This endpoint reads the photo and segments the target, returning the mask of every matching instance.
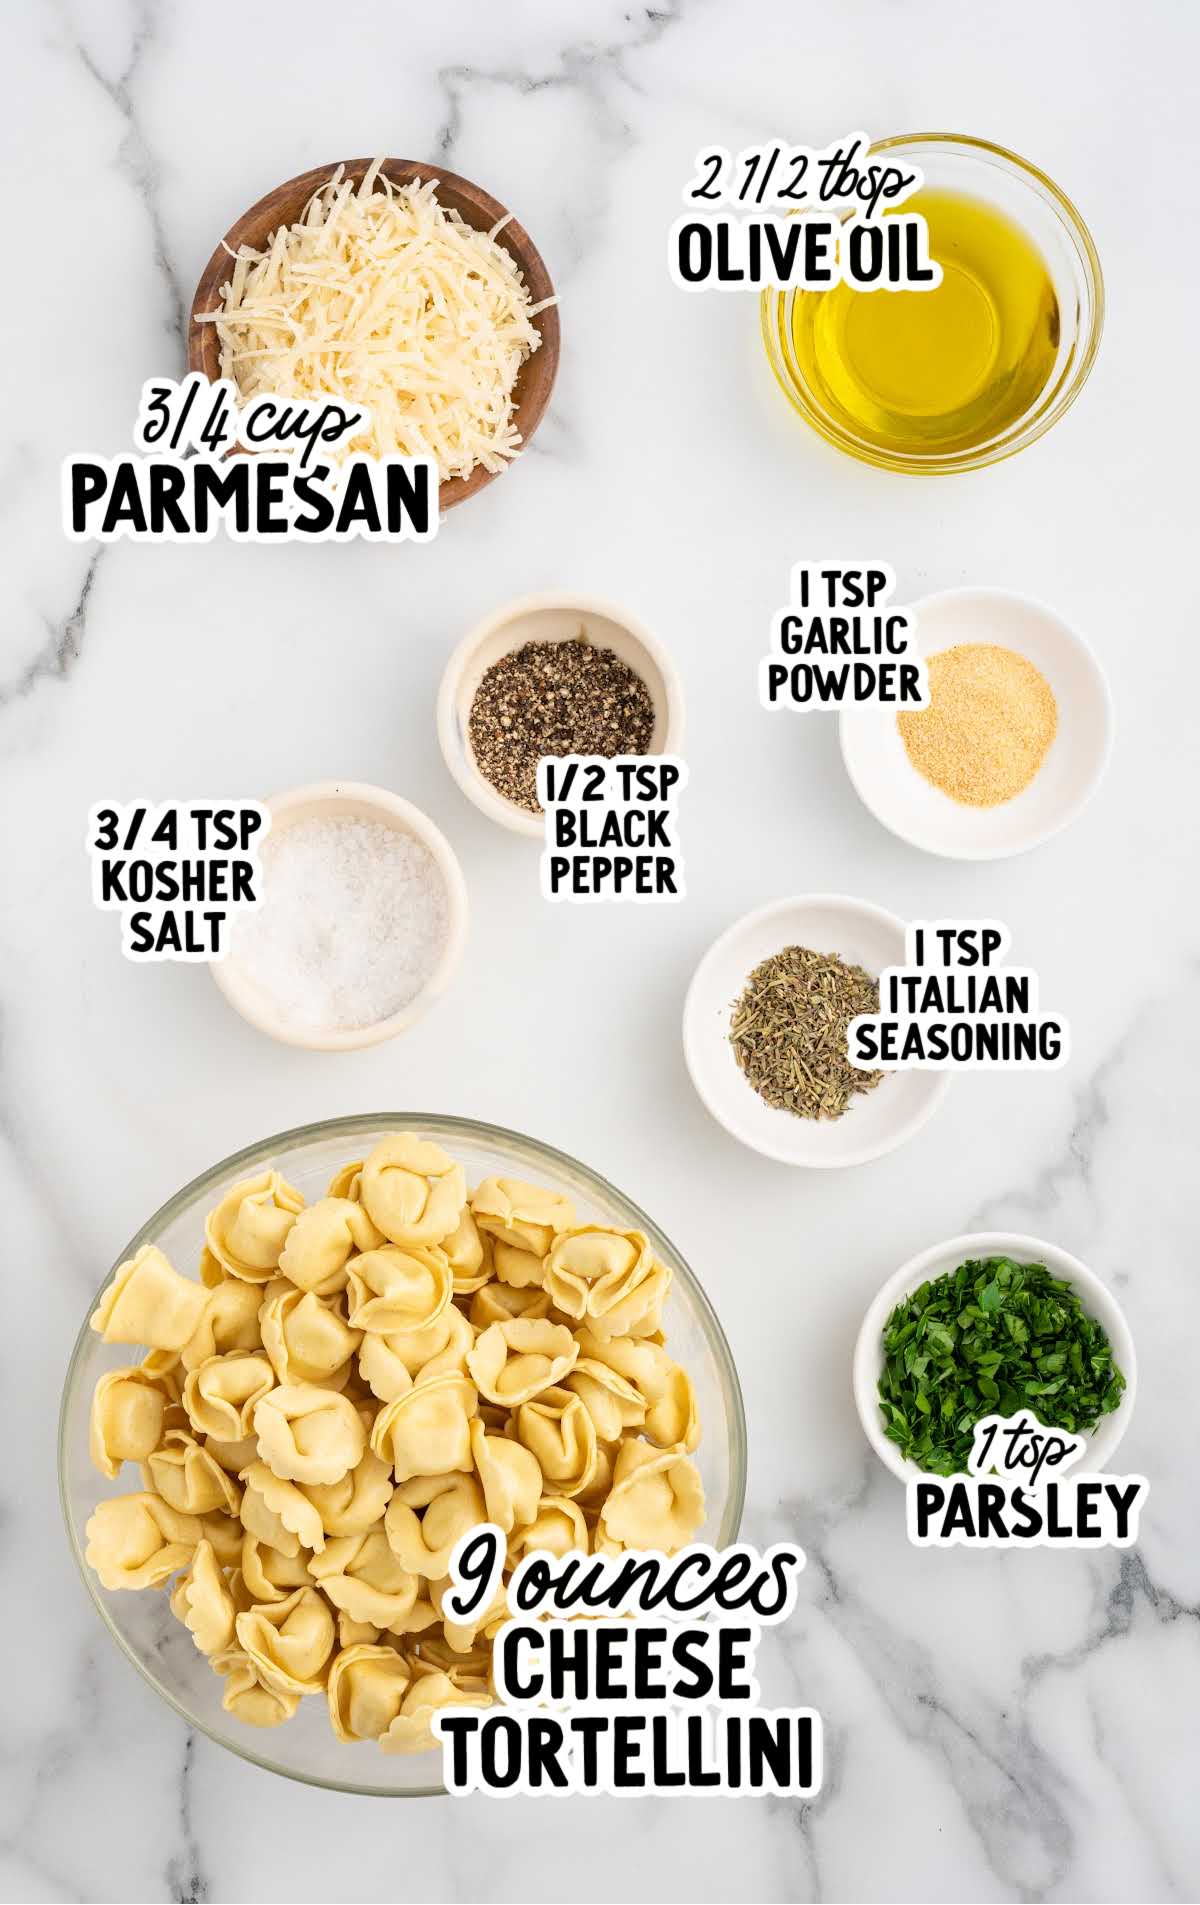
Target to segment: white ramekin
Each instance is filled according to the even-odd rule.
[[[282,1043],[315,1051],[344,1051],[368,1047],[389,1040],[415,1023],[445,990],[459,962],[465,943],[468,912],[467,891],[459,861],[439,828],[416,806],[387,790],[368,784],[331,780],[294,789],[268,800],[273,837],[299,821],[315,817],[360,819],[380,823],[418,839],[430,852],[446,889],[447,933],[441,956],[422,988],[401,1010],[369,1026],[323,1032],[293,1026],[278,1010],[272,1000],[238,968],[235,952],[209,966],[216,985],[236,1011],[253,1027]]]
[[[643,679],[654,705],[655,719],[647,754],[678,754],[683,740],[683,700],[681,684],[674,663],[656,637],[629,612],[590,595],[550,591],[521,597],[504,605],[473,628],[453,652],[442,677],[437,708],[438,737],[447,766],[461,789],[481,812],[511,830],[534,837],[544,836],[544,819],[502,796],[478,769],[471,747],[468,726],[471,706],[483,674],[499,659],[530,642],[577,640],[581,631],[597,646],[611,649]]]
[[[905,1458],[885,1434],[878,1399],[878,1382],[883,1367],[882,1330],[895,1307],[922,1285],[954,1270],[964,1261],[1004,1255],[1027,1263],[1044,1263],[1052,1275],[1069,1283],[1078,1293],[1085,1309],[1103,1326],[1126,1385],[1120,1404],[1112,1413],[1101,1418],[1079,1465],[1082,1473],[1102,1469],[1112,1457],[1131,1419],[1138,1384],[1133,1340],[1125,1316],[1108,1286],[1080,1261],[1057,1246],[1024,1234],[998,1232],[964,1234],[933,1246],[904,1264],[885,1282],[866,1312],[854,1351],[852,1377],[854,1399],[866,1437],[884,1465],[903,1482],[918,1478],[924,1471]]]

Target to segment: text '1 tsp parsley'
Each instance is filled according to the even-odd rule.
[[[975,1424],[985,1416],[1031,1410],[1042,1424],[1079,1433],[1092,1431],[1101,1417],[1117,1408],[1126,1385],[1103,1327],[1085,1312],[1075,1290],[1040,1263],[1022,1264],[1004,1256],[963,1262],[956,1270],[920,1287],[894,1309],[883,1330],[884,1363],[878,1393],[886,1433],[905,1457],[924,1470],[944,1475],[966,1472]]]

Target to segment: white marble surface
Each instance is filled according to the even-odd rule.
[[[0,1720],[0,1890],[7,1899],[1194,1900],[1200,1878],[1195,1246],[1180,1189],[1194,1183],[1197,1097],[1193,510],[1195,260],[1172,237],[1199,156],[1187,91],[1200,37],[1187,0],[1130,8],[1111,0],[964,9],[953,0],[783,6],[772,0],[486,5],[25,4],[7,7],[3,124],[10,281],[4,304],[7,424],[0,453],[0,804],[4,808],[0,1128],[6,1325],[0,1363],[5,1429],[1,1559],[8,1661]],[[250,1769],[186,1730],[116,1653],[74,1576],[54,1497],[54,1408],[72,1336],[115,1251],[151,1208],[209,1161],[266,1132],[325,1115],[401,1106],[475,1114],[543,1136],[592,1162],[652,1209],[700,1271],[730,1335],[746,1392],[752,1450],[747,1534],[801,1538],[811,1555],[796,1617],[763,1669],[773,1699],[815,1703],[827,1721],[828,1781],[816,1802],[429,1801],[408,1809],[311,1792]],[[373,150],[444,158],[520,211],[563,294],[564,360],[554,404],[527,464],[449,520],[433,548],[79,547],[57,532],[57,461],[68,450],[124,448],[142,378],[178,366],[180,318],[216,234],[263,189],[308,165]],[[851,126],[979,132],[1029,154],[1074,195],[1094,229],[1109,280],[1109,331],[1084,399],[1047,441],[994,471],[930,485],[861,469],[809,437],[766,381],[752,299],[686,300],[666,283],[663,236],[697,147],[781,135],[817,143]],[[201,970],[124,963],[114,920],[91,910],[82,837],[97,798],[255,793],[337,773],[395,786],[434,814],[462,854],[474,903],[471,945],[453,997],[400,1044],[332,1060],[267,1046],[229,1012]],[[1139,1345],[1142,1391],[1123,1457],[1153,1480],[1139,1549],[1123,1556],[918,1554],[905,1543],[900,1493],[865,1447],[849,1398],[848,1355],[863,1305],[890,1268],[927,1242],[984,1224],[1026,1227],[1083,1254],[1120,1291]],[[701,1110],[684,1073],[677,1025],[686,978],[712,935],[749,906],[797,890],[847,890],[908,913],[998,913],[1074,1025],[1074,1060],[1063,1074],[962,1080],[943,1114],[902,1153],[851,1174],[799,1175],[742,1151]],[[981,867],[928,860],[877,828],[843,780],[833,725],[761,713],[754,668],[792,560],[854,547],[893,561],[905,595],[970,581],[1043,595],[1092,639],[1112,674],[1118,750],[1102,795],[1067,834],[1027,858]],[[686,678],[692,782],[682,809],[690,896],[679,909],[551,909],[537,897],[535,848],[492,828],[460,797],[437,755],[431,706],[444,655],[468,624],[511,593],[562,584],[628,602],[663,633]],[[1153,158],[1156,185],[1139,182],[1128,147]]]

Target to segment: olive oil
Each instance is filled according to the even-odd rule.
[[[1059,308],[1053,284],[1043,258],[1018,226],[992,206],[951,191],[927,188],[904,203],[903,211],[923,213],[928,223],[930,255],[942,266],[942,284],[928,290],[858,291],[843,283],[825,292],[800,292],[791,301],[791,342],[796,362],[816,401],[839,430],[886,452],[934,455],[974,449],[1001,434],[1029,411],[1052,374],[1059,342]]]

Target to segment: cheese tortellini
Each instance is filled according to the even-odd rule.
[[[568,1327],[545,1320],[534,1321],[524,1317],[504,1323],[494,1323],[482,1332],[466,1358],[467,1369],[481,1396],[492,1402],[513,1408],[528,1401],[564,1378],[578,1357],[578,1346]]]
[[[383,1138],[361,1165],[360,1196],[369,1217],[386,1238],[399,1245],[438,1244],[457,1230],[466,1202],[466,1187],[464,1170],[439,1147],[411,1133],[399,1133]]]
[[[231,1185],[209,1216],[196,1280],[179,1274],[157,1246],[145,1245],[113,1275],[91,1321],[106,1343],[146,1345],[145,1361],[109,1370],[96,1385],[90,1422],[91,1461],[110,1483],[128,1462],[140,1468],[141,1490],[101,1499],[87,1526],[87,1559],[107,1589],[168,1588],[170,1608],[223,1683],[223,1707],[249,1726],[271,1727],[290,1721],[305,1697],[323,1697],[336,1738],[398,1753],[430,1750],[439,1707],[490,1702],[492,1638],[508,1614],[504,1584],[468,1624],[444,1607],[455,1544],[486,1520],[506,1535],[508,1574],[530,1553],[682,1547],[704,1524],[703,1488],[691,1456],[701,1433],[691,1380],[663,1346],[660,1320],[671,1277],[642,1234],[581,1222],[565,1195],[509,1177],[490,1177],[469,1195],[462,1165],[416,1133],[398,1132],[340,1170],[311,1205],[274,1169]]]
[[[656,1259],[646,1237],[638,1230],[620,1231],[599,1226],[586,1226],[565,1232],[556,1239],[547,1256],[544,1283],[553,1303],[575,1321],[586,1321],[594,1333],[603,1338],[626,1334],[649,1335],[658,1330],[662,1304],[669,1287],[669,1270]]]
[[[151,1349],[178,1355],[198,1327],[208,1298],[203,1286],[179,1275],[162,1252],[148,1244],[118,1268],[111,1283],[103,1292],[89,1325],[107,1343],[144,1343]]]
[[[236,1184],[208,1217],[205,1240],[212,1256],[230,1275],[253,1284],[267,1283],[276,1274],[286,1240],[304,1205],[303,1197],[274,1170]]]
[[[329,1484],[339,1482],[361,1460],[366,1444],[365,1428],[352,1402],[344,1395],[311,1384],[278,1385],[254,1405],[253,1425],[262,1459],[277,1477],[302,1483]]]
[[[172,1395],[170,1385],[162,1378],[148,1377],[140,1367],[115,1368],[99,1379],[93,1395],[90,1422],[90,1452],[93,1465],[110,1480],[116,1476],[123,1461],[144,1462],[159,1445]]]

